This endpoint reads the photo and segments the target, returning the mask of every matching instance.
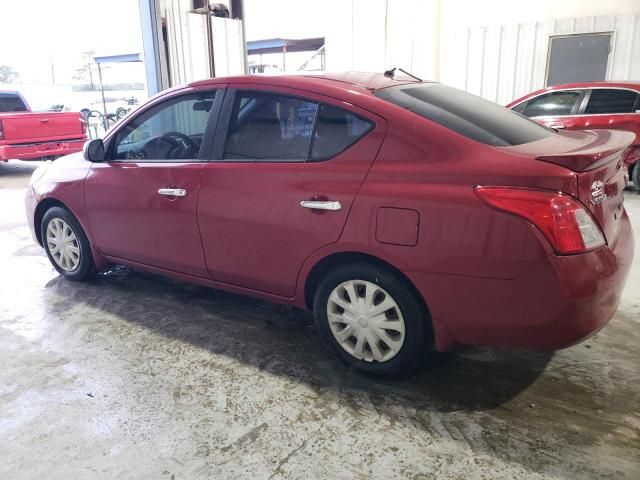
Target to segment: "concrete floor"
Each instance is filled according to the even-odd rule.
[[[423,479],[444,478],[475,479],[640,479],[640,247],[619,311],[603,332],[585,343],[553,354],[473,349],[450,355],[438,355],[412,379],[377,381],[344,369],[321,345],[307,313],[121,268],[84,285],[60,280],[40,248],[33,244],[24,219],[22,200],[30,172],[38,165],[13,162],[0,165],[0,440],[0,478],[183,479],[206,478],[234,479],[345,478]],[[628,192],[626,204],[640,240],[640,195]]]

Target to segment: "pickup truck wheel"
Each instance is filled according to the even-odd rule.
[[[324,341],[344,363],[364,373],[383,376],[409,373],[417,367],[426,350],[428,328],[430,324],[429,316],[405,279],[379,266],[367,263],[358,263],[337,268],[328,274],[317,290],[314,302],[316,325]]]
[[[41,236],[45,251],[51,263],[60,275],[70,280],[78,281],[85,280],[93,275],[97,271],[94,263],[89,242],[81,226],[74,216],[66,208],[52,207],[44,214],[41,225]]]

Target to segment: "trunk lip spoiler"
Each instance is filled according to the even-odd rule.
[[[619,157],[620,168],[624,159],[623,153],[634,144],[636,137],[634,133],[625,131],[613,130],[587,130],[586,132],[594,134],[594,140],[583,147],[565,152],[536,155],[534,159],[562,166],[578,173],[593,170],[601,167],[612,161],[615,157]]]

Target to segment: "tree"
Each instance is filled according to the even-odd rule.
[[[85,81],[89,81],[91,86],[91,90],[95,90],[95,87],[93,79],[93,71],[94,63],[93,59],[94,51],[88,51],[83,53],[83,62],[82,66],[76,69],[76,72],[73,78],[77,80]]]
[[[13,82],[19,78],[19,73],[15,71],[12,67],[4,65],[0,65],[0,83],[9,83]]]

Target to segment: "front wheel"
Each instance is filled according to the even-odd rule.
[[[52,207],[44,214],[41,225],[41,236],[46,253],[51,263],[60,275],[71,280],[79,281],[87,279],[95,273],[96,269],[89,242],[81,226],[74,216],[67,209],[60,207]]]
[[[427,346],[430,321],[428,313],[406,280],[388,270],[366,263],[358,263],[337,268],[328,274],[318,289],[314,303],[316,325],[326,343],[343,362],[362,372],[379,375],[406,374],[418,366]]]

